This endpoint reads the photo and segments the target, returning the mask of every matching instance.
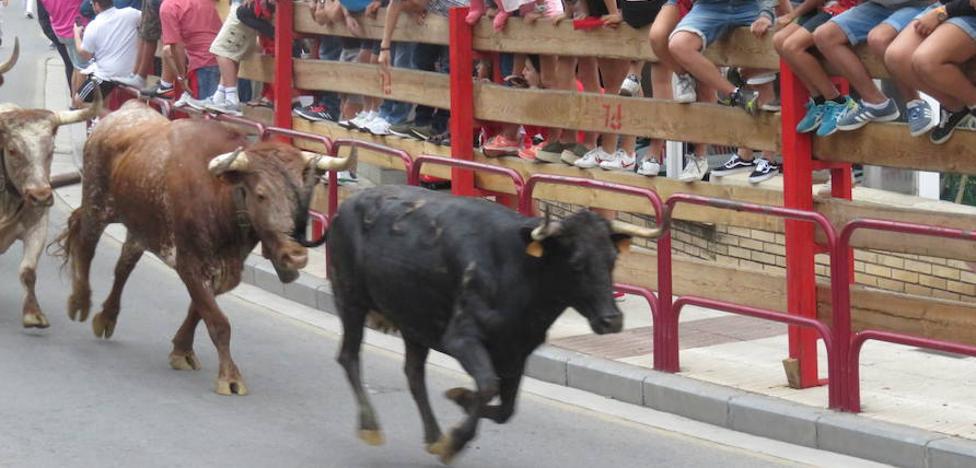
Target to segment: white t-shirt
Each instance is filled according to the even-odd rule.
[[[133,72],[138,52],[138,29],[141,19],[141,12],[131,7],[119,9],[113,7],[98,14],[83,32],[82,49],[94,55],[93,64],[85,72],[91,71],[96,77],[105,80],[129,76]]]

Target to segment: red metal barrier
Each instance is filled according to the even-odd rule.
[[[423,155],[413,160],[413,165],[408,174],[408,184],[413,185],[419,185],[421,168],[425,164],[431,164],[451,167],[453,169],[468,169],[472,174],[475,172],[485,172],[492,173],[509,177],[515,186],[516,196],[520,200],[522,199],[525,182],[521,174],[517,171],[510,168],[460,159],[447,158],[428,155]]]
[[[976,356],[976,346],[968,345],[892,332],[877,330],[862,330],[854,335],[850,340],[849,354],[846,362],[848,385],[843,409],[852,412],[860,412],[859,357],[860,351],[864,343],[869,340],[875,340],[973,356]],[[976,240],[976,231],[954,229],[886,220],[868,219],[856,219],[846,224],[841,231],[838,242],[834,248],[834,258],[842,265],[848,261],[850,253],[850,241],[856,230],[874,230],[953,239]],[[842,268],[833,272],[832,284],[835,315],[839,309],[847,311],[839,323],[836,314],[834,320],[838,340],[848,337],[852,331],[850,315],[850,290],[851,278],[850,273],[846,268]],[[841,331],[847,333],[843,337]]]
[[[835,251],[838,243],[836,231],[828,219],[819,212],[740,202],[681,193],[670,196],[666,203],[668,216],[672,213],[677,203],[686,203],[722,209],[776,216],[788,220],[813,224],[820,227],[825,233],[831,252]],[[823,339],[828,349],[828,359],[829,407],[838,408],[843,406],[842,390],[845,376],[839,363],[845,362],[849,341],[843,336],[844,324],[850,322],[849,309],[841,309],[835,297],[833,313],[833,339]],[[822,338],[831,335],[816,318],[816,310],[802,314],[784,314],[718,301],[696,298],[691,299],[697,303],[708,302],[708,306],[731,312],[782,322],[818,331]],[[668,341],[662,351],[667,353],[666,364],[674,366],[660,369],[672,372],[679,370],[677,333],[678,329],[677,310],[669,317],[662,317],[663,325],[671,327],[664,335],[675,339]],[[665,249],[659,249],[659,282],[665,277],[670,283],[672,272],[671,264],[672,254],[670,245]],[[840,271],[847,273],[846,263],[831,259],[832,278],[836,278]],[[811,357],[815,366],[816,354]]]
[[[133,98],[141,100],[145,102],[152,107],[154,106],[164,117],[171,118],[172,108],[171,101],[167,99],[157,98],[149,98],[142,96],[140,90],[130,86],[120,85],[115,88],[117,92],[131,95]]]
[[[267,126],[260,122],[240,116],[235,116],[227,114],[221,114],[205,113],[205,118],[211,119],[223,122],[231,123],[243,126],[247,126],[254,127],[259,138],[264,140],[267,130]]]

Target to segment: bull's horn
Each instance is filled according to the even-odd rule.
[[[664,227],[659,227],[649,228],[635,225],[615,220],[611,221],[611,231],[616,234],[622,234],[634,237],[639,237],[653,239],[660,237],[664,233],[665,229]]]
[[[234,152],[219,155],[212,158],[208,165],[208,169],[214,176],[218,176],[228,171],[245,171],[248,166],[248,158],[247,153],[243,151],[243,148],[238,147]]]
[[[344,158],[325,156],[312,152],[306,151],[302,151],[302,156],[306,164],[315,163],[315,167],[317,172],[338,171],[345,170],[352,166],[357,160],[357,148],[353,147],[350,152],[350,155]]]
[[[55,113],[55,121],[58,126],[76,123],[86,121],[98,116],[101,111],[103,102],[103,98],[99,87],[96,87],[93,103],[86,108],[72,111],[60,111]]]
[[[558,233],[561,229],[561,224],[558,222],[551,222],[551,204],[546,204],[543,223],[532,231],[531,236],[534,241],[541,241]]]
[[[0,75],[4,74],[11,70],[16,63],[19,57],[19,38],[15,37],[15,39],[13,51],[9,59],[0,66]]]

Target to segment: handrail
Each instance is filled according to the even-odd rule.
[[[492,165],[465,160],[455,159],[429,155],[422,155],[414,160],[412,168],[408,176],[408,184],[413,185],[418,185],[421,169],[424,164],[431,164],[459,168],[469,169],[475,171],[486,172],[509,177],[515,186],[516,196],[521,202],[523,191],[525,186],[525,182],[521,174],[513,169],[505,167]]]

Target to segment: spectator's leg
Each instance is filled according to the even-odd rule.
[[[842,74],[858,92],[862,100],[868,103],[875,104],[886,102],[887,98],[877,87],[861,61],[851,48],[851,41],[843,29],[834,21],[830,21],[817,29],[814,33],[814,39],[819,50],[829,62],[839,69]],[[858,10],[857,9],[847,11],[838,18]]]
[[[872,29],[867,40],[869,47],[873,54],[884,59],[887,50],[899,34],[895,28],[888,24],[882,24]],[[907,101],[919,99],[919,95],[916,87],[911,85],[911,77],[905,77],[909,80],[904,80],[897,74],[893,74],[893,79],[903,100]],[[915,29],[911,24],[907,29]]]
[[[705,43],[701,36],[689,31],[676,31],[669,42],[670,52],[679,65],[690,73],[698,80],[716,89],[723,94],[731,95],[737,89],[734,85],[723,78],[718,68],[708,59],[702,53]]]
[[[947,95],[942,93],[940,89],[931,89],[924,83],[916,72],[912,62],[914,53],[927,38],[915,31],[915,27],[911,25],[902,31],[886,50],[884,56],[885,65],[899,83],[913,90],[923,90],[941,102],[945,102]]]
[[[629,61],[616,59],[604,59],[602,58],[598,60],[600,73],[605,87],[604,91],[606,95],[614,95],[618,94],[620,85],[626,76],[629,65]],[[618,143],[619,135],[613,132],[606,132],[601,135],[601,146],[606,153],[613,155],[618,148]],[[611,129],[620,122],[614,122],[612,114],[608,119]],[[633,140],[631,144],[633,147]]]
[[[668,3],[661,8],[651,27],[649,34],[649,38],[652,49],[658,58],[658,63],[663,65],[675,73],[685,73],[685,71],[674,59],[671,54],[669,47],[669,40],[670,36],[681,19],[679,7],[673,3]],[[670,84],[670,75],[667,80]]]
[[[929,89],[942,91],[942,96],[936,97],[951,110],[960,110],[963,105],[976,110],[976,88],[961,68],[976,56],[976,27],[969,33],[953,18],[950,22],[939,27],[921,44],[912,57],[913,68]]]
[[[776,38],[786,34],[777,50],[782,58],[786,60],[794,74],[801,80],[812,96],[822,96],[826,99],[835,99],[841,95],[828,75],[812,52],[814,45],[814,35],[807,30],[797,25],[789,25],[795,27],[786,29],[777,33]]]
[[[576,91],[576,73],[577,59],[574,57],[567,57],[563,56],[557,58],[555,70],[555,88],[568,91]],[[559,133],[558,141],[566,145],[574,143],[576,141],[574,129],[564,129]]]
[[[583,86],[583,91],[591,93],[600,93],[601,89],[598,63],[596,57],[583,57],[578,60],[578,77]],[[585,132],[584,137],[583,145],[591,149],[595,147],[600,135],[596,132]]]
[[[339,60],[341,53],[341,43],[338,37],[332,36],[325,36],[320,39],[319,52],[320,59],[325,60]],[[319,92],[316,100],[318,104],[324,105],[329,112],[336,113],[337,118],[341,101],[338,93],[329,91]]]
[[[436,67],[436,63],[438,51],[438,47],[431,44],[418,43],[414,51],[413,62],[417,70],[424,71],[434,71]],[[433,122],[434,108],[418,104],[415,108],[415,127],[426,127],[432,125]]]

